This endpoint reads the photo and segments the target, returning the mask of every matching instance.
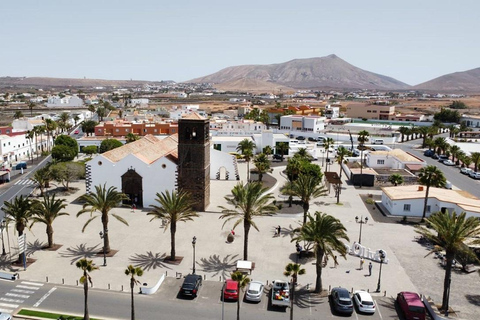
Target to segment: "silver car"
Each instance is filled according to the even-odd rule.
[[[11,320],[12,318],[11,314],[6,313],[2,312],[0,312],[0,320]]]
[[[260,302],[263,294],[264,288],[264,284],[261,282],[257,281],[253,281],[249,283],[249,284],[246,291],[245,298],[249,301]]]

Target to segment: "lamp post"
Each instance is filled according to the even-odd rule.
[[[362,225],[367,223],[368,221],[368,217],[365,217],[364,220],[362,216],[359,220],[358,216],[356,216],[355,219],[356,223],[359,223],[360,224],[360,228],[359,239],[358,243],[361,244],[362,229]]]
[[[103,256],[104,262],[103,266],[107,266],[106,255],[106,248],[104,243],[103,248]],[[105,229],[105,233],[101,231],[99,234],[99,235],[102,240],[106,237],[108,233],[108,229]]]
[[[385,256],[385,252],[382,250],[379,251],[380,257],[380,262],[379,275],[377,287],[376,292],[380,292],[381,284],[381,278],[382,266],[384,262]]]
[[[1,232],[2,246],[2,256],[5,256],[6,254],[4,243],[4,235],[3,230],[4,230],[6,226],[6,222],[3,218],[0,225]]]
[[[193,252],[193,273],[194,275],[196,270],[195,269],[196,262],[195,264],[195,251],[196,241],[196,237],[194,236],[192,240]]]

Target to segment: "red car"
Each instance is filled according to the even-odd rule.
[[[79,134],[79,130],[75,130],[74,133],[75,134]]]
[[[229,279],[225,282],[223,294],[224,300],[238,300],[239,296],[239,293],[238,282],[231,279]]]
[[[420,297],[417,293],[411,292],[400,292],[397,296],[397,301],[399,305],[405,316],[405,320],[425,320],[425,309],[424,304]]]

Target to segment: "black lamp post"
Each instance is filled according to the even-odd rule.
[[[6,221],[4,220],[2,220],[0,226],[1,231],[2,247],[2,256],[5,256],[6,254],[4,243],[4,234],[3,232],[6,226]]]
[[[192,240],[193,252],[193,273],[194,275],[196,270],[195,267],[196,263],[195,262],[195,251],[196,241],[196,237],[194,236]]]
[[[358,216],[356,216],[355,219],[356,222],[360,224],[360,228],[359,239],[358,243],[361,244],[362,229],[362,225],[367,223],[368,221],[368,217],[365,217],[364,220],[362,216],[359,220]]]
[[[382,250],[379,251],[380,257],[380,262],[379,275],[377,287],[376,292],[380,292],[381,284],[381,278],[382,266],[384,262],[385,256],[385,252]]]
[[[104,243],[103,248],[103,256],[104,262],[103,266],[107,266],[106,255],[106,248]],[[107,235],[108,233],[108,229],[105,229],[105,233],[101,231],[99,234],[101,239],[103,240]]]

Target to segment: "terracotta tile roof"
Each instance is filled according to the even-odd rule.
[[[151,135],[145,135],[142,139],[126,144],[123,146],[101,154],[106,158],[113,162],[118,162],[130,154],[134,155],[142,161],[148,164],[150,164],[163,157],[168,156],[175,161],[178,160],[178,134],[174,134],[164,139],[159,139]]]

